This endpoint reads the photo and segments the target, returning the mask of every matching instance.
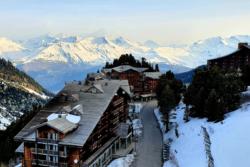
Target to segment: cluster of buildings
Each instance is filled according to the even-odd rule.
[[[108,69],[103,69],[102,73],[97,73],[89,74],[85,81],[67,83],[63,89],[16,135],[14,139],[22,144],[17,148],[16,152],[22,154],[22,167],[29,167],[36,166],[40,167],[44,166],[53,167],[104,167],[108,165],[113,158],[128,154],[133,151],[133,132],[131,120],[129,117],[129,102],[135,97],[148,98],[154,96],[154,92],[156,88],[160,73],[148,72],[146,68],[137,68],[126,65]]]
[[[106,78],[124,80],[122,79],[128,80],[129,84],[131,87],[131,89],[134,94],[134,98],[136,99],[140,99],[144,100],[149,99],[155,97],[155,93],[159,79],[162,74],[159,72],[148,72],[148,68],[143,68],[133,67],[129,65],[123,65],[116,67],[112,68],[104,69],[101,71],[108,77]]]
[[[239,43],[238,45],[238,49],[234,52],[230,54],[217,58],[209,60],[208,60],[207,64],[208,68],[212,68],[212,67],[216,66],[226,71],[235,70],[235,69],[240,71],[241,70],[245,67],[243,66],[250,65],[250,45],[247,44],[249,43]]]

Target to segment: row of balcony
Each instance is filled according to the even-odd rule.
[[[38,141],[36,142],[45,143],[57,144],[59,141],[54,139],[40,138],[35,139]]]
[[[33,159],[35,160],[32,160],[32,164],[35,165],[47,166],[54,167],[68,167],[68,164],[66,163],[59,162],[61,163],[50,161],[37,159]]]
[[[31,152],[36,154],[51,155],[59,155],[61,157],[67,157],[67,153],[63,151],[48,150],[46,149],[35,148],[31,148]]]

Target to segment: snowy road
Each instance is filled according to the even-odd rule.
[[[153,102],[145,103],[145,104],[141,112],[141,117],[143,124],[144,128],[143,135],[139,140],[137,146],[136,144],[137,154],[135,165],[137,167],[162,167],[162,135],[159,128],[158,129],[158,124],[154,115],[153,111],[156,106],[157,102],[155,101],[151,101]]]

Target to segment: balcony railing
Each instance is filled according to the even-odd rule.
[[[37,138],[37,142],[46,143],[57,144],[58,142],[58,140],[51,139],[43,138]]]
[[[61,157],[67,157],[67,153],[63,151],[48,150],[44,149],[36,148],[38,149],[34,148],[31,148],[31,152],[35,154],[51,155],[59,155]]]
[[[40,165],[44,166],[57,167],[68,167],[68,164],[64,162],[56,162],[44,160],[37,159],[33,159],[32,162],[33,165]]]
[[[35,148],[31,148],[32,153],[43,154],[48,155],[46,154],[51,155],[58,155],[58,151],[54,150],[49,150],[37,148],[38,149]]]
[[[33,159],[35,160],[32,160],[32,164],[41,165],[55,167],[55,166],[59,166],[59,163],[57,162],[50,161],[37,159]]]

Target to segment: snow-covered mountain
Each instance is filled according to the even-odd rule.
[[[21,45],[13,41],[6,38],[0,38],[0,54],[2,54],[10,52],[16,52],[20,51],[24,49]]]
[[[160,64],[160,68],[164,70],[170,69],[175,72],[183,72],[195,67],[206,63],[207,59],[209,59],[224,55],[234,51],[237,47],[238,42],[250,42],[250,36],[234,36],[226,38],[218,37],[201,40],[190,45],[180,46],[175,45],[167,46],[162,46],[151,40],[141,43],[136,42],[120,37],[114,38],[105,36],[97,37],[86,37],[59,35],[45,35],[30,39],[16,42],[6,39],[0,40],[0,56],[11,60],[16,66],[29,74],[46,88],[53,91],[56,91],[63,87],[64,82],[71,80],[78,80],[85,76],[86,73],[90,71],[95,71],[103,66],[106,61],[111,61],[115,58],[118,58],[121,54],[130,53],[134,55],[138,59],[145,57],[149,62]]]

